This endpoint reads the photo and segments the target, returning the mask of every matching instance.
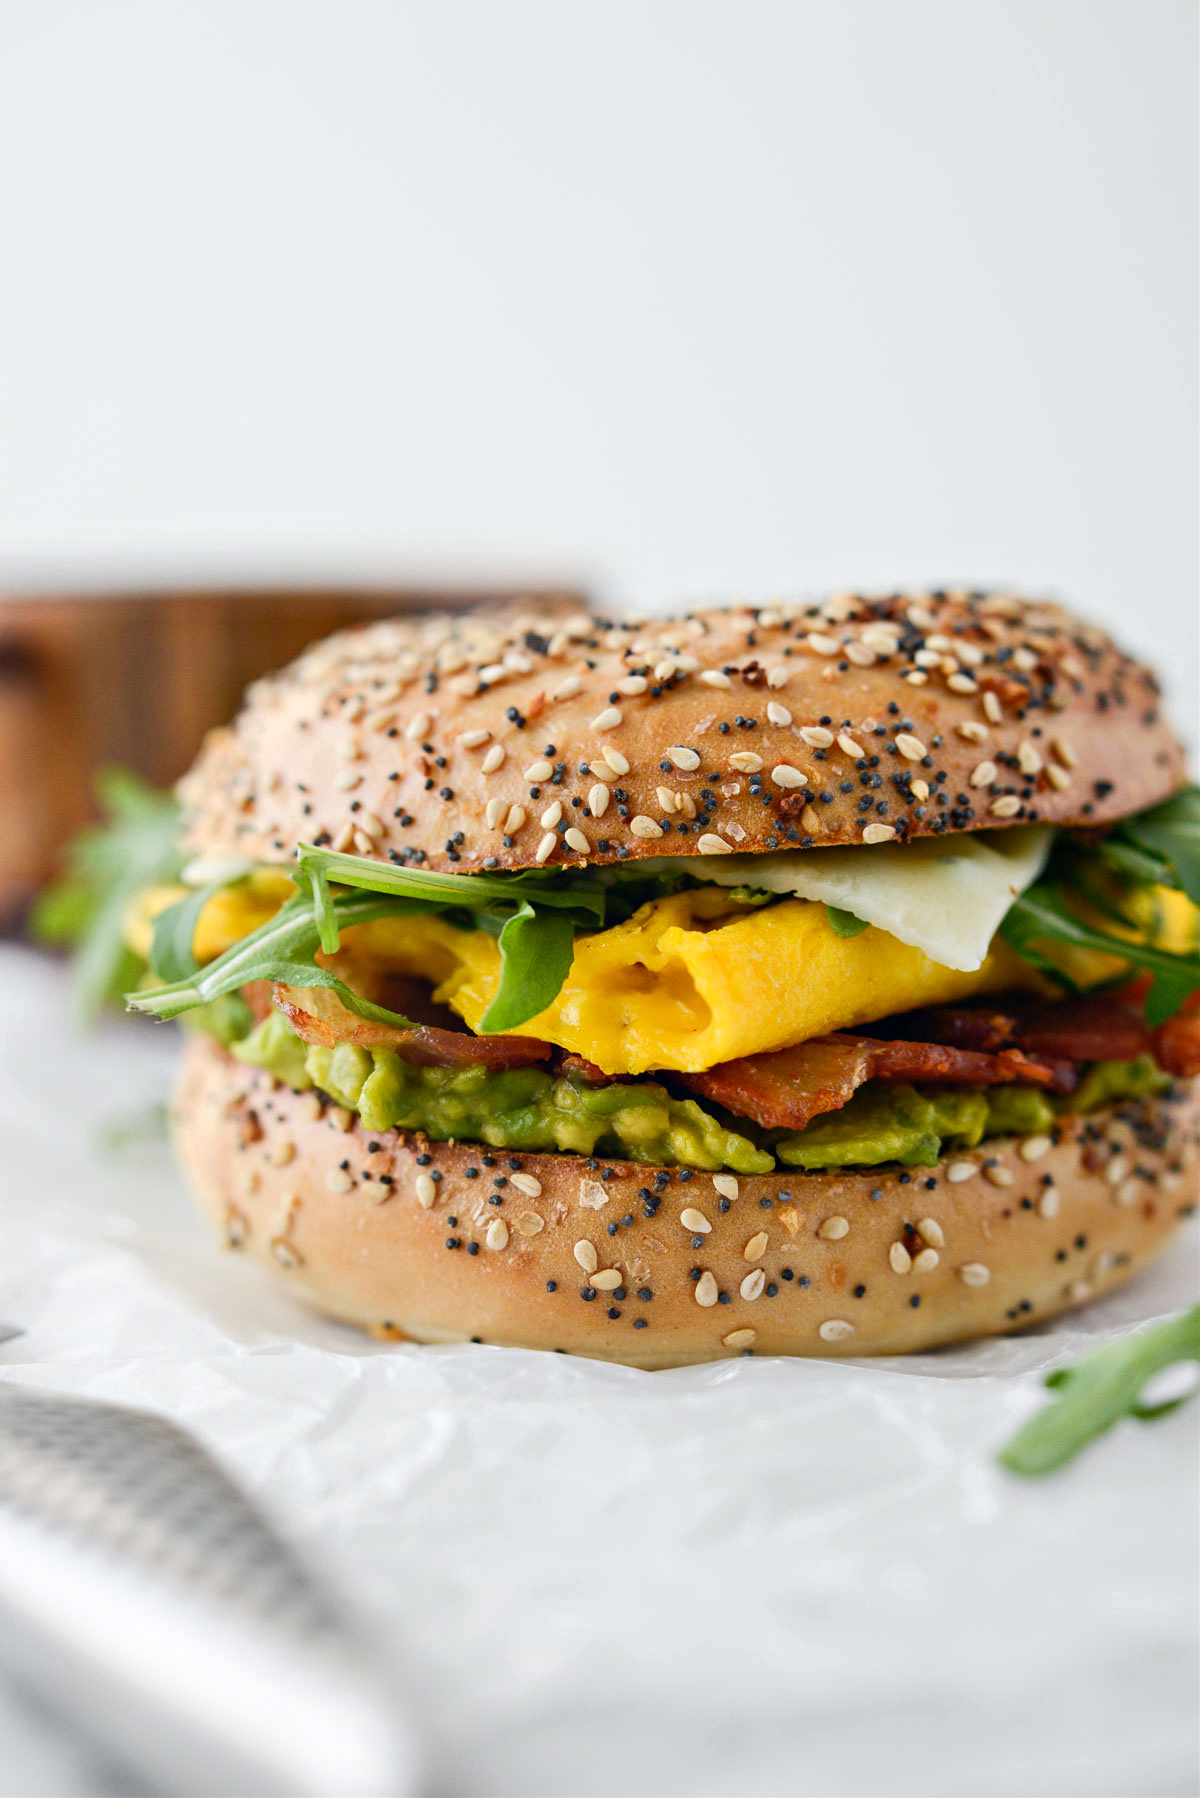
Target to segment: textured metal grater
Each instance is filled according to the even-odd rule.
[[[332,1599],[201,1446],[170,1420],[125,1408],[10,1386],[0,1388],[0,1657],[12,1675],[106,1745],[163,1793],[318,1798],[334,1793],[398,1798],[416,1791],[416,1755],[400,1704],[367,1648]]]

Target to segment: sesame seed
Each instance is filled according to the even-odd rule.
[[[898,1274],[905,1274],[909,1272],[912,1266],[912,1258],[905,1246],[902,1242],[897,1240],[890,1245],[888,1258],[892,1270]]]
[[[668,747],[665,753],[667,757],[680,771],[694,771],[700,767],[701,758],[697,752],[690,748],[679,745],[673,745]]]
[[[508,808],[508,804],[505,800],[498,798],[493,798],[488,801],[485,811],[485,820],[489,829],[497,829]]]
[[[965,1285],[972,1287],[981,1287],[986,1285],[990,1282],[991,1276],[990,1269],[982,1263],[973,1262],[964,1264],[957,1269],[958,1276]]]
[[[432,714],[423,711],[415,714],[408,724],[404,733],[407,740],[412,741],[420,741],[428,734],[432,721]]]
[[[988,758],[979,762],[969,775],[969,784],[973,787],[979,788],[988,786],[996,780],[998,771],[996,763]]]
[[[854,1326],[846,1320],[838,1319],[830,1319],[821,1323],[818,1333],[822,1340],[829,1342],[834,1342],[844,1340],[854,1333]]]
[[[1023,1140],[1020,1144],[1018,1151],[1022,1159],[1028,1162],[1037,1161],[1050,1151],[1052,1144],[1050,1137],[1045,1135],[1034,1135]]]
[[[416,1177],[415,1186],[415,1192],[419,1202],[426,1209],[431,1208],[436,1199],[437,1193],[436,1183],[428,1173],[422,1172]]]
[[[918,1252],[912,1263],[915,1272],[925,1272],[930,1271],[938,1265],[940,1258],[937,1250],[933,1247],[926,1247]]]
[[[1071,786],[1071,777],[1068,772],[1055,764],[1049,764],[1045,771],[1052,786],[1058,791],[1065,791]]]
[[[767,707],[767,713],[768,721],[773,725],[781,727],[789,726],[792,722],[792,714],[788,708],[778,702],[770,701]]]
[[[490,730],[484,729],[476,729],[463,734],[458,740],[461,748],[469,750],[480,746],[487,741],[491,734]]]
[[[548,780],[553,773],[553,766],[551,762],[545,759],[537,759],[529,764],[524,770],[524,778],[528,781],[535,783]]]
[[[895,738],[896,745],[901,755],[907,760],[920,761],[927,753],[926,745],[911,733],[901,732]]]
[[[843,731],[837,737],[836,741],[839,748],[845,754],[854,759],[862,758],[866,753],[862,746],[847,732]]]
[[[527,820],[527,814],[523,805],[513,804],[509,809],[503,825],[504,834],[511,836],[516,834],[523,827]]]
[[[877,822],[873,822],[865,826],[862,833],[862,840],[870,845],[892,840],[896,835],[895,827]]]
[[[1015,1177],[1011,1170],[995,1162],[986,1162],[983,1168],[984,1177],[993,1185],[1006,1188],[1014,1184]]]
[[[592,1286],[598,1290],[613,1291],[621,1285],[623,1277],[620,1268],[607,1268],[591,1274],[590,1279]]]
[[[806,786],[806,777],[792,765],[780,763],[771,770],[771,778],[776,785],[789,790]]]
[[[935,1248],[941,1248],[945,1246],[945,1239],[944,1232],[939,1222],[932,1218],[926,1218],[919,1221],[916,1226],[917,1232],[924,1242]]]
[[[575,696],[580,692],[582,685],[582,680],[580,676],[572,674],[565,677],[556,687],[553,691],[552,697],[557,700],[564,700]]]
[[[1030,740],[1025,740],[1019,745],[1017,753],[1018,764],[1022,772],[1030,776],[1034,776],[1042,770],[1043,760],[1035,745]]]
[[[1123,1156],[1118,1155],[1105,1166],[1104,1177],[1109,1184],[1116,1186],[1126,1177],[1130,1170],[1129,1161]]]
[[[740,1296],[746,1301],[754,1301],[762,1294],[766,1281],[765,1272],[760,1268],[755,1268],[745,1276],[740,1285],[739,1290]]]
[[[1002,707],[994,691],[988,690],[983,693],[981,701],[985,715],[991,723],[996,724],[1002,722],[1003,716]]]
[[[542,1191],[542,1184],[536,1177],[522,1172],[513,1172],[509,1177],[510,1183],[514,1188],[530,1197],[538,1197]]]
[[[716,1281],[712,1273],[706,1270],[701,1276],[694,1289],[694,1294],[696,1302],[703,1307],[711,1307],[717,1303],[719,1295],[719,1289]]]
[[[947,685],[950,690],[964,695],[975,694],[978,690],[977,683],[972,676],[964,672],[955,672],[948,676]]]
[[[739,1195],[739,1185],[737,1179],[730,1175],[718,1174],[713,1177],[713,1187],[720,1195],[733,1200],[737,1199]]]
[[[735,1330],[722,1338],[723,1346],[736,1349],[750,1346],[757,1339],[757,1333],[755,1329],[747,1327]]]
[[[303,1265],[303,1260],[296,1248],[281,1235],[272,1239],[269,1246],[272,1254],[279,1264],[285,1268],[290,1269]]]
[[[709,855],[716,854],[732,853],[732,846],[717,834],[705,833],[700,836],[697,843],[697,848],[700,853]]]
[[[1037,1204],[1038,1214],[1045,1219],[1052,1219],[1058,1214],[1060,1202],[1060,1196],[1057,1188],[1051,1186],[1044,1189],[1040,1195]]]
[[[1132,1175],[1122,1182],[1116,1189],[1115,1195],[1118,1205],[1127,1206],[1133,1204],[1138,1197],[1139,1189],[1139,1180],[1137,1175]]]
[[[594,1246],[588,1239],[581,1239],[575,1243],[573,1250],[574,1259],[584,1272],[590,1275],[595,1272],[598,1266],[598,1255]]]
[[[822,656],[833,656],[838,654],[841,647],[836,639],[821,633],[810,633],[806,640],[809,648],[815,653]]]
[[[339,1168],[331,1170],[327,1175],[325,1183],[328,1190],[335,1193],[346,1193],[352,1189],[353,1182],[349,1174]]]
[[[648,839],[661,837],[663,833],[661,826],[654,820],[645,815],[640,814],[631,819],[630,828],[633,834],[639,837]]]
[[[587,855],[590,851],[590,845],[588,839],[581,830],[573,826],[564,832],[564,840],[568,847],[577,853]]]
[[[762,758],[751,752],[739,752],[729,758],[729,766],[739,772],[751,773],[760,771],[763,765]]]
[[[333,784],[336,790],[346,792],[355,790],[362,782],[362,775],[354,770],[343,770],[335,776]]]
[[[764,1231],[760,1231],[751,1237],[743,1249],[743,1259],[753,1262],[761,1258],[768,1245],[768,1234]]]
[[[609,706],[591,720],[591,728],[599,732],[608,732],[618,727],[622,721],[622,714],[616,706]]]
[[[783,687],[790,677],[790,671],[781,665],[777,665],[767,671],[767,683],[770,688],[777,690]]]
[[[631,764],[625,756],[614,747],[609,746],[603,750],[603,759],[614,775],[621,776],[629,773]]]
[[[546,832],[540,841],[535,854],[535,860],[540,864],[545,862],[553,852],[556,845],[557,839],[554,832],[551,830]]]
[[[605,785],[598,783],[590,788],[588,795],[588,805],[593,817],[598,819],[606,811],[610,798],[610,791]]]
[[[544,1227],[544,1220],[541,1215],[533,1211],[527,1211],[520,1214],[515,1220],[515,1226],[518,1232],[526,1237],[539,1234]]]
[[[630,675],[617,680],[615,684],[617,690],[625,696],[638,696],[645,692],[648,684],[645,678],[639,675]]]
[[[825,1219],[818,1228],[817,1233],[819,1237],[828,1240],[840,1240],[849,1234],[850,1226],[848,1220],[844,1217],[835,1215]]]
[[[726,689],[730,687],[731,683],[728,676],[718,670],[710,669],[700,671],[699,680],[710,687]]]
[[[502,1218],[497,1217],[492,1220],[488,1227],[485,1238],[488,1248],[494,1250],[502,1250],[508,1245],[509,1237],[508,1227]]]
[[[1050,746],[1053,753],[1063,767],[1074,770],[1078,764],[1078,757],[1072,746],[1060,736],[1053,739]]]
[[[803,741],[810,746],[816,748],[826,748],[832,745],[835,739],[832,732],[823,726],[807,726],[800,729],[799,734]]]
[[[979,743],[985,742],[990,734],[987,726],[977,721],[963,721],[956,726],[958,734],[968,741]]]
[[[990,810],[993,815],[1001,817],[1012,817],[1021,809],[1021,800],[1015,793],[1001,796],[992,802]]]
[[[688,1230],[695,1233],[706,1234],[710,1232],[712,1228],[711,1222],[701,1212],[694,1208],[687,1208],[680,1213],[680,1223]]]
[[[974,1176],[978,1171],[978,1163],[964,1160],[959,1160],[949,1164],[946,1170],[946,1177],[950,1183],[960,1183]]]
[[[506,752],[502,744],[495,743],[487,751],[481,762],[481,769],[486,775],[494,772],[500,768],[506,759]]]
[[[866,643],[858,641],[849,641],[844,646],[844,654],[847,660],[856,665],[862,667],[871,666],[876,660],[876,653]]]
[[[561,802],[556,800],[542,812],[540,819],[541,827],[545,830],[552,830],[563,817],[563,808]]]
[[[910,783],[910,790],[914,798],[919,802],[923,802],[928,799],[930,791],[928,784],[923,779],[915,778]]]

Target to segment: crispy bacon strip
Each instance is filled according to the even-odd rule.
[[[869,1075],[872,1045],[858,1039],[834,1036],[810,1041],[791,1049],[747,1057],[720,1064],[702,1073],[675,1075],[678,1081],[737,1115],[750,1118],[765,1128],[801,1129],[816,1115],[840,1109]]]
[[[1176,1078],[1190,1078],[1200,1075],[1200,991],[1192,994],[1178,1013],[1155,1031],[1153,1041],[1154,1054],[1160,1066]]]
[[[995,1053],[1002,1049],[1018,1049],[1042,1062],[1132,1059],[1152,1048],[1152,1036],[1129,992],[1030,1003],[1028,996],[1010,996],[998,1006],[932,1008],[882,1022],[877,1028],[896,1032],[903,1038]]]
[[[553,1053],[553,1046],[538,1039],[504,1035],[481,1036],[429,1026],[417,1026],[411,1030],[363,1019],[348,1010],[328,988],[297,988],[276,982],[272,992],[273,1001],[301,1040],[330,1047],[347,1042],[366,1048],[391,1048],[413,1065],[451,1067],[481,1063],[493,1069],[504,1069],[546,1061]]]
[[[676,1076],[683,1084],[738,1115],[750,1118],[765,1128],[801,1129],[815,1116],[842,1108],[857,1088],[869,1079],[927,1084],[976,1085],[1023,1084],[1057,1088],[1064,1077],[1061,1069],[1034,1061],[1016,1049],[990,1054],[944,1045],[903,1041],[883,1042],[846,1033],[837,1033],[789,1049],[721,1064],[703,1073]]]

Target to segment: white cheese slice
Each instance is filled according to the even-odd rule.
[[[725,887],[744,887],[803,897],[840,908],[922,950],[941,965],[969,972],[981,967],[993,937],[1014,899],[1037,879],[1045,865],[1054,833],[1050,826],[1030,825],[989,832],[958,833],[911,842],[787,851],[775,854],[742,854],[670,858],[680,872]]]

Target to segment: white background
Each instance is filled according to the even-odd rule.
[[[563,572],[637,604],[942,580],[1013,583],[1072,596],[1169,671],[1178,715],[1193,712],[1196,683],[1197,12],[1190,0],[396,0],[9,1],[0,6],[0,582],[213,573]]]

